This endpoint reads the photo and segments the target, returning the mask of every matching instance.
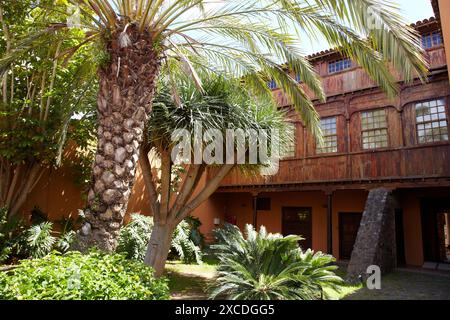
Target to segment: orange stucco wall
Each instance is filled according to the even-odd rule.
[[[47,169],[29,196],[25,204],[22,209],[22,214],[27,215],[36,206],[46,213],[51,220],[58,220],[71,214],[76,215],[78,209],[83,208],[85,202],[82,195],[82,190],[74,184],[75,178],[70,167],[62,167],[57,169]]]

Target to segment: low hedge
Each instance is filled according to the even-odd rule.
[[[6,271],[0,272],[0,299],[25,299],[38,300],[45,299],[64,300],[68,299],[85,300],[131,299],[136,300],[161,300],[170,298],[167,280],[163,278],[155,279],[151,268],[139,262],[127,260],[123,255],[102,253],[98,251],[92,251],[87,254],[82,254],[78,252],[70,252],[63,255],[55,251],[44,258],[21,261],[16,268]]]

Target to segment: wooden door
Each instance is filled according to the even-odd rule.
[[[305,250],[312,247],[312,209],[309,207],[284,207],[282,210],[282,232],[284,236],[291,235],[298,235],[305,239],[300,241],[301,248]]]
[[[355,243],[361,220],[362,216],[362,213],[346,212],[340,212],[339,215],[339,234],[340,242],[339,240],[340,252],[340,259],[347,260],[351,258],[351,254]]]
[[[444,217],[443,213],[450,212],[450,201],[447,199],[438,198],[434,199],[426,199],[421,201],[421,212],[422,234],[424,261],[438,262],[442,262],[446,261],[446,255],[444,235]]]

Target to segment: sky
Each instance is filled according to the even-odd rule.
[[[398,3],[400,7],[401,11],[407,22],[412,23],[426,19],[427,19],[435,15],[434,14],[430,0],[391,0]],[[302,51],[306,54],[310,54],[318,52],[324,50],[329,49],[329,45],[324,41],[314,42],[306,41],[302,45]]]

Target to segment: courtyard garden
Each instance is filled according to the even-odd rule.
[[[302,52],[300,38],[321,39],[357,64],[389,98],[395,98],[400,87],[393,73],[401,72],[407,82],[425,79],[428,71],[418,35],[395,10],[395,6],[380,0],[255,1],[149,0],[17,0],[0,3],[0,300],[156,300],[179,299],[286,300],[449,298],[447,277],[437,279],[437,275],[412,275],[401,272],[385,276],[381,291],[369,291],[360,284],[348,284],[333,255],[300,247],[301,235],[282,235],[248,224],[241,230],[233,223],[215,222],[214,238],[207,243],[201,231],[202,221],[194,214],[216,191],[231,172],[258,179],[275,174],[280,160],[289,156],[296,138],[290,118],[292,111],[319,146],[325,143],[315,102],[325,103],[327,96],[318,73]],[[46,212],[37,205],[31,210],[24,210],[33,201],[40,201],[38,190],[61,183],[49,176],[62,168],[71,179],[69,190],[79,191],[77,212],[66,209],[74,203],[49,201],[56,206]],[[136,197],[143,199],[138,213],[130,213],[129,204],[138,175],[144,186]],[[293,109],[280,108],[278,98],[271,92],[276,86]],[[367,16],[375,13],[377,30]]]

